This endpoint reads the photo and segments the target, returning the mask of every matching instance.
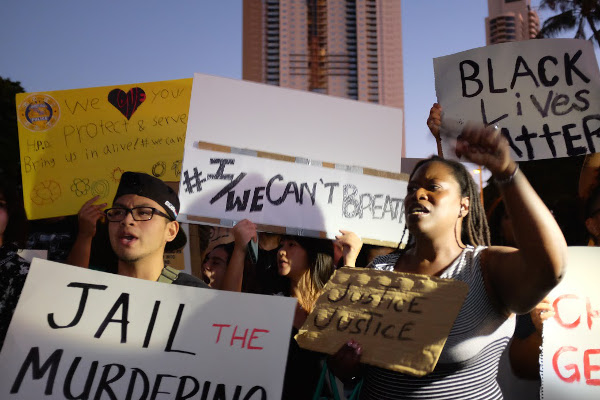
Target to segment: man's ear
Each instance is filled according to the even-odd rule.
[[[167,223],[167,224],[165,232],[165,238],[166,242],[170,242],[174,240],[177,235],[180,228],[179,223],[176,221],[171,221]]]
[[[469,213],[470,207],[470,198],[468,197],[463,197],[461,200],[460,216],[463,217],[464,217]]]

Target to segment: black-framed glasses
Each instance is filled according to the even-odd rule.
[[[166,218],[171,220],[170,216],[152,207],[147,207],[143,206],[141,207],[135,207],[131,208],[121,207],[117,207],[106,209],[104,212],[109,222],[118,222],[123,221],[126,217],[129,212],[135,221],[147,221],[152,219],[155,214]]]

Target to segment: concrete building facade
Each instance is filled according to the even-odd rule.
[[[243,0],[243,79],[291,88],[311,91],[340,97],[381,104],[404,109],[401,9],[401,0]]]
[[[488,12],[489,16],[485,19],[486,35],[486,44],[489,45],[506,42],[526,40],[535,38],[540,28],[540,21],[537,12],[531,8],[531,0],[488,0]]]

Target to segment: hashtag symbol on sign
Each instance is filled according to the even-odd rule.
[[[202,172],[199,173],[196,167],[193,168],[194,173],[191,180],[187,169],[184,173],[184,178],[183,183],[185,186],[185,192],[190,194],[194,193],[194,187],[198,193],[202,190],[202,183],[206,181],[206,179],[200,179],[202,175]]]

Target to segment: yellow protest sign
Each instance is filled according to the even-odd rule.
[[[361,343],[363,350],[360,362],[416,376],[422,376],[433,371],[448,336],[468,291],[468,285],[463,282],[421,275],[357,268],[342,268],[335,273],[327,284],[315,307],[295,338],[301,347],[334,355],[344,343],[351,339]]]
[[[100,196],[100,201],[110,203],[116,191],[122,172],[130,170],[149,173],[166,181],[179,181],[191,93],[192,79],[177,80],[37,93],[20,93],[16,98],[22,176],[25,207],[29,219],[35,219],[75,214],[85,201],[96,195]]]

